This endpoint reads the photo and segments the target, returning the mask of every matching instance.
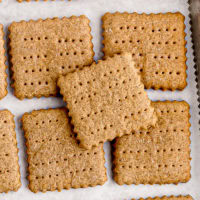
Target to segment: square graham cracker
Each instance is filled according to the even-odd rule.
[[[183,101],[180,102],[176,101],[170,102],[170,101],[163,102],[152,102],[158,117],[158,121],[155,127],[145,130],[137,131],[131,135],[117,138],[114,144],[114,152],[113,150],[114,158],[113,162],[114,164],[114,179],[119,185],[126,184],[177,184],[181,182],[188,182],[191,176],[190,173],[190,132],[189,130],[190,126],[189,117],[190,119],[189,109],[189,105]]]
[[[21,187],[20,174],[18,160],[18,150],[17,145],[15,128],[14,117],[10,111],[6,110],[1,110],[0,113],[0,165],[0,193],[12,191],[16,191]]]
[[[124,54],[114,56],[103,61],[102,60],[97,63],[93,63],[91,66],[59,78],[58,83],[61,93],[64,97],[64,101],[67,102],[67,107],[74,126],[74,130],[77,140],[79,140],[82,147],[89,149],[93,146],[96,146],[104,142],[126,134],[130,134],[135,130],[137,130],[142,127],[145,129],[152,125],[155,125],[157,119],[153,108],[147,94],[144,90],[144,86],[141,82],[138,71],[134,66],[131,54],[127,53],[122,53]]]
[[[145,199],[141,198],[138,200],[193,200],[193,199],[190,195],[184,196],[180,196],[182,195],[178,196],[169,196],[171,197],[164,196],[160,198],[160,197],[151,198],[151,197]],[[134,200],[136,199],[131,199]]]
[[[105,14],[102,19],[104,32],[103,33],[104,40],[103,41],[104,46],[103,50],[105,57],[122,52],[131,52],[137,67],[140,71],[145,88],[149,89],[176,90],[182,90],[187,86],[186,80],[187,76],[186,71],[186,50],[185,31],[184,16],[180,13],[152,14],[146,15],[148,14],[126,13],[117,13],[112,14],[110,13]]]
[[[41,191],[43,192],[56,190],[60,191],[63,189],[87,187],[99,185],[103,185],[107,179],[106,170],[104,166],[105,162],[103,144],[90,150],[86,150],[79,147],[69,124],[66,109],[59,108],[61,109],[53,109],[34,111],[29,114],[27,113],[23,115],[22,120],[23,128],[25,133],[25,137],[27,141],[28,167],[29,176],[28,177],[30,191],[35,192]]]
[[[3,25],[0,24],[0,99],[4,98],[7,94],[7,79],[6,68],[7,68],[5,64],[6,59],[5,55],[4,42],[3,36],[4,38]]]
[[[93,61],[94,52],[93,51],[92,37],[90,33],[91,29],[89,25],[89,19],[83,15],[79,17],[73,16],[69,18],[65,17],[61,19],[57,18],[44,20],[40,19],[37,21],[30,20],[29,22],[22,21],[17,23],[15,22],[9,25],[10,51],[13,75],[13,84],[15,96],[20,99],[46,96],[44,97],[54,96],[58,93],[58,89],[56,86],[57,79],[60,75],[64,75],[77,69],[85,66],[83,65],[90,65]]]

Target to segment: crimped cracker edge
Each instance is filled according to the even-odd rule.
[[[154,86],[146,87],[145,85],[145,89],[150,89],[166,91],[168,90],[171,91],[179,90],[180,91],[184,90],[187,86],[187,79],[188,75],[187,74],[187,70],[188,68],[186,64],[187,60],[188,59],[186,55],[187,51],[186,44],[187,46],[187,42],[185,38],[184,40],[185,42],[185,46],[184,50],[185,54],[185,68],[184,70],[186,71],[185,76],[185,81],[183,87],[177,88],[176,89],[168,87],[169,88],[157,87],[152,87]],[[103,47],[102,50],[103,54],[103,58],[104,60],[107,56],[105,54],[105,35],[104,18],[108,15],[117,16],[123,14],[131,15],[132,14],[139,14],[135,12],[131,13],[125,12],[118,12],[110,13],[112,12],[108,12],[104,14],[101,19],[102,21],[102,36],[103,38],[102,43]],[[144,13],[140,13],[140,15],[147,15],[151,16],[158,15],[170,15],[174,14],[181,15],[183,17],[183,21],[185,21],[185,17],[181,12],[177,12],[171,13],[173,12],[159,13],[153,13],[147,14],[143,12]],[[186,37],[186,32],[184,31],[184,38]],[[184,22],[184,30],[186,29],[186,26]]]
[[[4,59],[4,63],[5,69],[4,73],[5,85],[5,92],[3,96],[1,97],[0,98],[1,99],[2,99],[8,94],[7,87],[8,83],[7,85],[7,80],[8,74],[7,76],[6,69],[9,67],[5,64],[7,59],[5,53],[5,46],[3,49]],[[4,38],[5,34],[3,30],[3,24],[2,27],[0,23],[0,28],[3,34],[3,36]],[[3,37],[3,45],[5,45],[5,42]]]
[[[183,198],[181,197],[192,198],[193,200],[193,197],[189,195],[184,196],[182,195],[176,196],[173,195],[169,196],[165,196],[159,197],[157,196],[153,198],[149,197],[144,199],[145,198],[141,198],[137,200],[155,200],[157,198],[161,199],[159,200],[164,200],[166,198]],[[135,200],[137,199],[133,199],[131,200]]]
[[[44,112],[52,110],[63,110],[67,113],[68,113],[67,108],[63,107],[59,107],[61,108],[52,108],[46,109],[32,110],[34,111],[24,113],[21,119],[22,125],[22,130],[23,130],[26,142],[26,144],[25,142],[27,149],[26,147],[27,161],[27,171],[28,173],[27,178],[29,182],[28,187],[33,193],[37,193],[40,192],[44,193],[48,191],[56,191],[60,192],[64,189],[68,190],[74,188],[74,189],[81,188],[94,187],[100,185],[104,185],[107,180],[107,176],[105,164],[106,160],[105,159],[105,152],[103,148],[104,159],[105,177],[105,178],[104,182],[97,184],[93,184],[83,185],[79,187],[74,186],[74,187],[69,186],[71,185],[67,185],[61,189],[57,188],[52,190],[34,190],[31,188],[31,184],[29,176],[30,176],[29,163],[30,159],[29,152],[29,147],[28,142],[26,138],[26,134],[28,130],[25,129],[23,125],[25,119],[24,118],[29,115],[31,115],[38,112],[39,111]],[[69,119],[69,114],[68,117]]]
[[[89,25],[90,21],[88,17],[86,15],[82,15],[78,16],[73,15],[69,17],[65,17],[65,16],[61,18],[56,17],[43,19],[41,18],[40,18],[37,20],[30,20],[28,21],[22,20],[18,22],[13,22],[9,25],[8,30],[8,36],[9,44],[8,42],[10,61],[11,66],[10,68],[12,72],[11,79],[12,81],[11,86],[14,90],[14,96],[18,98],[20,100],[22,100],[26,98],[29,99],[31,99],[35,97],[37,98],[46,97],[56,97],[59,93],[58,89],[57,92],[57,94],[51,95],[41,95],[27,96],[23,95],[23,96],[17,94],[15,88],[15,80],[13,67],[12,54],[12,47],[11,32],[12,26],[17,24],[28,23],[35,23],[43,21],[54,20],[56,20],[61,19],[59,20],[68,19],[79,18],[83,18],[88,20],[88,24],[90,29],[91,42],[92,46],[91,48],[93,53],[93,59],[95,55],[94,48],[94,44],[92,42],[93,37],[91,33],[91,26]],[[85,66],[81,67],[84,68]]]
[[[31,2],[31,0],[16,0],[20,3],[25,2]],[[57,1],[55,0],[43,0],[44,2],[51,1]],[[34,0],[32,1],[38,2],[40,0]],[[60,0],[63,1],[65,0]],[[67,0],[70,1],[72,0]],[[1,3],[1,0],[0,1]]]
[[[131,185],[134,183],[129,182],[125,182],[121,184],[118,182],[117,177],[115,173],[115,169],[116,163],[115,159],[116,155],[115,156],[116,141],[121,138],[116,138],[112,143],[112,158],[113,156],[112,161],[113,175],[115,182],[119,185]],[[187,105],[189,110],[190,110],[190,105],[184,100],[177,101],[177,100],[172,101],[166,100],[162,101],[153,101],[156,103],[161,103],[159,102],[168,103],[172,103],[181,102]],[[156,183],[156,184],[160,185],[164,185],[169,184],[178,185],[180,183],[184,183],[188,182],[191,178],[191,162],[190,165],[190,177],[184,182],[178,182],[162,184],[163,183]],[[191,127],[190,118],[191,116],[189,111],[188,115],[189,127]],[[135,185],[155,185],[155,183],[147,183],[149,184],[133,184]],[[191,131],[190,130],[189,135],[190,147],[191,145],[191,141],[190,137],[191,135]],[[190,163],[192,159],[191,157],[191,147],[189,152],[190,154]]]

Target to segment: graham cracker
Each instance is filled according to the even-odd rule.
[[[14,117],[10,111],[6,110],[1,110],[0,113],[0,165],[0,193],[12,191],[16,191],[21,187],[20,174],[18,160],[18,151],[16,137],[15,128]]]
[[[106,58],[120,52],[131,52],[137,67],[140,71],[145,88],[149,89],[176,90],[182,90],[187,86],[186,80],[187,76],[186,71],[186,55],[185,26],[184,21],[185,17],[180,13],[152,14],[122,13],[117,12],[113,14],[108,13],[103,16],[103,30],[104,28],[103,36],[104,38],[103,42],[104,46],[103,51]]]
[[[112,58],[108,58],[102,62],[102,60],[97,63],[93,63],[90,67],[86,67],[83,69],[59,78],[58,83],[61,93],[64,97],[64,101],[67,102],[67,107],[74,126],[74,131],[83,148],[89,149],[93,146],[96,146],[108,140],[112,140],[118,136],[121,136],[126,134],[130,134],[135,130],[137,130],[141,127],[146,128],[151,125],[155,125],[157,119],[154,112],[154,108],[151,106],[151,102],[148,97],[146,92],[144,90],[144,86],[141,82],[138,72],[134,66],[131,54],[125,53],[120,55],[116,55]]]
[[[190,195],[184,196],[180,196],[182,195],[175,197],[177,196],[169,196],[171,197],[164,196],[160,198],[161,197],[159,197],[152,198],[150,197],[146,199],[141,198],[138,200],[193,200],[193,199]],[[134,200],[136,199],[131,199]]]
[[[3,25],[0,24],[0,99],[4,98],[7,94],[7,82],[6,78],[7,80],[6,68],[7,68],[5,64],[6,60],[5,54],[4,43],[4,38],[3,40],[4,34],[3,29]]]
[[[16,97],[20,99],[45,96],[45,97],[54,96],[58,93],[58,88],[55,86],[59,75],[64,75],[75,70],[83,67],[92,63],[94,54],[93,50],[92,37],[90,33],[91,29],[89,25],[89,19],[83,15],[79,17],[73,16],[69,18],[65,17],[61,19],[58,18],[34,21],[32,20],[28,22],[22,21],[18,23],[14,22],[9,26],[10,36],[9,34],[11,51],[10,52],[12,65],[14,93]]]
[[[171,102],[169,101],[163,102],[152,102],[158,117],[158,121],[154,128],[146,130],[135,131],[132,135],[117,138],[114,144],[114,179],[119,185],[126,184],[177,184],[181,182],[186,182],[190,180],[190,159],[190,124],[189,120],[190,116],[189,111],[189,105],[183,101],[180,102],[176,101]]]
[[[66,109],[59,108],[61,109],[53,109],[33,111],[33,112],[29,114],[27,113],[23,115],[22,120],[23,128],[25,133],[25,137],[27,141],[28,167],[29,176],[28,177],[30,191],[35,192],[41,191],[43,192],[56,190],[60,191],[63,189],[87,187],[99,185],[103,185],[107,179],[106,172],[104,165],[105,163],[103,145],[97,147],[90,150],[86,150],[79,147],[69,124]]]

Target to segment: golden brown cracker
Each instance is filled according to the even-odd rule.
[[[90,150],[81,149],[78,145],[71,130],[71,128],[69,124],[66,110],[61,108],[62,109],[53,109],[33,111],[33,112],[29,114],[27,113],[23,115],[22,120],[23,128],[25,133],[25,137],[27,141],[28,167],[29,175],[28,177],[30,190],[34,192],[42,191],[43,192],[57,190],[59,191],[63,189],[86,187],[99,185],[103,185],[107,179],[106,170],[104,166],[105,162],[104,156],[103,145],[97,147]]]
[[[69,110],[69,114],[72,119],[72,123],[74,126],[74,130],[80,143],[84,148],[89,149],[93,146],[96,146],[108,140],[112,140],[118,136],[121,136],[126,134],[130,134],[135,130],[137,130],[141,127],[145,128],[156,123],[156,117],[152,106],[147,94],[144,90],[144,86],[141,82],[138,72],[134,66],[131,54],[127,53],[120,55],[116,55],[112,58],[108,58],[104,61],[100,61],[96,64],[94,62],[91,66],[59,78],[58,85]]]
[[[81,69],[84,65],[88,65],[92,63],[94,54],[93,50],[92,37],[90,33],[91,29],[89,25],[89,19],[83,15],[79,17],[73,16],[69,18],[58,19],[58,18],[34,21],[32,20],[28,22],[22,21],[18,23],[14,22],[9,26],[10,36],[9,34],[11,51],[10,51],[13,75],[13,84],[15,96],[19,99],[46,96],[44,97],[54,96],[58,93],[58,89],[56,86],[56,82],[59,75],[64,75],[77,69]]]
[[[12,191],[16,191],[21,187],[20,174],[18,160],[18,151],[16,137],[15,128],[14,117],[10,111],[6,110],[1,110],[0,113],[0,165],[0,193]]]
[[[186,49],[184,17],[181,13],[152,14],[124,13],[117,13],[112,14],[110,13],[105,14],[102,19],[104,32],[103,33],[104,40],[103,41],[104,46],[103,51],[106,57],[107,57],[120,52],[131,52],[137,67],[141,71],[142,80],[146,88],[169,90],[183,89],[187,86],[186,80],[187,76],[186,71]]]
[[[177,184],[181,182],[188,182],[191,176],[190,173],[190,124],[189,120],[190,116],[189,111],[189,106],[185,101],[180,102],[176,101],[170,102],[169,100],[164,102],[152,102],[158,117],[158,121],[154,128],[134,132],[132,135],[120,137],[116,139],[114,146],[114,179],[119,185],[125,184],[172,184],[170,183]]]
[[[6,68],[7,68],[5,64],[6,60],[5,54],[4,43],[4,38],[3,40],[4,34],[3,29],[3,25],[0,24],[0,99],[4,98],[7,94],[7,79]]]
[[[181,196],[169,196],[171,197],[164,196],[160,198],[161,197],[150,198],[152,197],[146,198],[148,199],[144,199],[142,198],[138,200],[193,200],[193,198],[189,195],[185,196],[179,195]],[[136,199],[131,199],[134,200]]]

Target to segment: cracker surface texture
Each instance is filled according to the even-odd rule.
[[[193,200],[193,199],[190,195],[186,196],[180,196],[182,195],[175,197],[177,196],[169,196],[171,197],[164,196],[160,198],[161,197],[150,198],[152,197],[146,198],[148,199],[144,199],[142,198],[138,200]],[[134,200],[136,199],[131,199]]]
[[[4,38],[3,25],[0,24],[0,99],[1,99],[7,95],[7,82],[6,78],[7,80],[6,68],[7,68],[5,64],[6,59],[5,55],[4,42],[3,36]]]
[[[121,55],[116,55],[112,58],[108,58],[104,61],[99,61],[98,64],[94,63],[91,66],[59,78],[58,84],[61,89],[60,91],[63,96],[69,110],[69,114],[72,119],[72,123],[74,126],[74,131],[77,135],[77,139],[79,140],[82,147],[89,149],[93,146],[96,146],[108,140],[112,140],[117,137],[127,134],[131,134],[134,130],[137,130],[141,127],[146,128],[151,125],[155,124],[157,119],[153,108],[147,94],[144,90],[144,86],[141,82],[138,72],[133,63],[131,54],[125,53]]]
[[[107,179],[106,170],[104,166],[105,162],[104,156],[103,145],[97,147],[90,150],[81,149],[78,145],[74,137],[69,124],[66,109],[50,109],[48,110],[44,110],[34,111],[29,114],[27,113],[23,115],[22,120],[23,128],[25,133],[25,137],[27,141],[28,167],[29,176],[28,177],[30,190],[33,192],[43,191],[42,192],[66,189],[86,187],[99,185],[103,185]]]
[[[189,106],[185,101],[179,102],[176,101],[172,102],[167,101],[165,102],[154,102],[153,105],[158,117],[158,121],[155,127],[145,130],[137,131],[131,135],[117,138],[114,144],[114,179],[119,185],[126,184],[177,184],[181,182],[188,182],[191,176],[190,173],[190,130],[189,132],[190,125],[189,120],[190,116],[189,111]]]
[[[18,150],[17,145],[15,128],[14,117],[8,110],[1,110],[0,113],[0,165],[0,193],[12,191],[16,191],[21,187],[20,174],[18,160]]]
[[[64,75],[75,70],[83,67],[92,63],[94,54],[93,50],[92,37],[90,33],[91,29],[89,25],[89,19],[84,16],[77,17],[73,16],[72,17],[59,19],[58,18],[34,21],[32,20],[28,22],[22,21],[18,23],[15,22],[10,25],[9,30],[10,46],[11,50],[10,51],[13,75],[13,84],[15,96],[20,99],[46,96],[44,97],[55,96],[58,92],[56,84],[59,75]]]
[[[125,13],[117,13],[112,14],[110,13],[105,14],[102,19],[104,32],[103,33],[104,40],[103,41],[104,46],[103,51],[106,57],[111,56],[114,54],[122,52],[131,52],[137,67],[141,73],[143,83],[147,89],[151,88],[155,89],[170,90],[183,89],[187,86],[186,80],[187,76],[186,71],[186,48],[185,33],[184,16],[179,13],[153,14],[143,14],[131,13],[133,14]]]

